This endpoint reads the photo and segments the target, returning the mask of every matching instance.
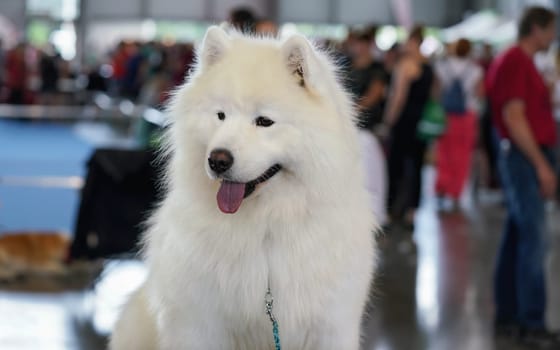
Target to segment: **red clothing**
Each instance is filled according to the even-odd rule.
[[[447,115],[447,131],[437,140],[436,147],[436,183],[435,187],[437,195],[446,195],[450,196],[454,199],[459,199],[469,176],[471,167],[472,157],[475,147],[477,135],[477,118],[474,112],[468,111],[463,115]]]
[[[26,87],[27,77],[27,71],[24,53],[18,52],[15,50],[11,50],[7,55],[5,64],[6,70],[5,84],[8,88],[21,90]]]
[[[128,61],[129,57],[124,50],[118,52],[114,55],[112,63],[113,73],[113,78],[120,80],[124,78],[126,74],[126,65]]]
[[[525,103],[525,114],[532,133],[537,143],[543,146],[554,146],[556,142],[556,126],[553,116],[550,92],[535,65],[532,58],[528,55],[518,46],[514,46],[506,51],[492,63],[488,73],[486,85],[492,109],[493,120],[502,138],[509,138],[509,134],[504,122],[503,109],[508,102],[518,99]]]

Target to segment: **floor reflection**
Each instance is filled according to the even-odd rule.
[[[103,349],[105,342],[103,338],[98,336],[92,329],[87,326],[87,318],[80,314],[84,294],[80,292],[48,293],[24,292],[0,292],[0,342],[0,348],[4,350],[37,350],[86,349],[86,350]]]
[[[418,212],[416,229],[413,234],[399,231],[389,232],[381,239],[382,261],[376,288],[381,291],[370,308],[372,315],[365,326],[367,341],[363,349],[380,350],[423,349],[436,350],[508,350],[525,349],[512,340],[494,337],[492,327],[493,310],[492,279],[495,254],[501,234],[501,223],[505,213],[498,201],[475,203],[463,213],[447,214],[437,213],[430,201]],[[548,286],[549,290],[548,321],[552,329],[560,330],[560,230],[558,210],[551,210],[550,215],[552,232],[548,268]],[[412,248],[403,249],[412,244]]]

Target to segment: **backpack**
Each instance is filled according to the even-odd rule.
[[[446,113],[450,114],[463,115],[466,111],[466,93],[462,82],[461,75],[460,75],[453,78],[450,85],[445,88],[442,95],[442,105]]]

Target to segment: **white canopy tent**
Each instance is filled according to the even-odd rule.
[[[490,43],[494,45],[501,46],[514,40],[516,35],[516,30],[515,21],[501,16],[490,10],[485,10],[469,16],[464,20],[457,24],[442,30],[442,40],[445,42],[453,42],[460,38],[464,38],[478,42],[482,41]]]

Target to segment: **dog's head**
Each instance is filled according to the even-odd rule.
[[[218,208],[225,213],[235,213],[245,199],[262,196],[273,191],[280,193],[293,190],[303,184],[310,186],[310,177],[324,176],[338,165],[329,163],[331,152],[340,153],[340,148],[336,146],[345,130],[351,128],[351,109],[348,98],[339,87],[333,70],[327,58],[316,50],[304,37],[297,35],[283,41],[260,38],[248,38],[236,33],[230,34],[218,27],[210,27],[199,49],[197,66],[186,84],[175,95],[171,108],[175,121],[174,139],[178,152],[186,148],[194,167],[204,167],[206,175],[215,185]]]

